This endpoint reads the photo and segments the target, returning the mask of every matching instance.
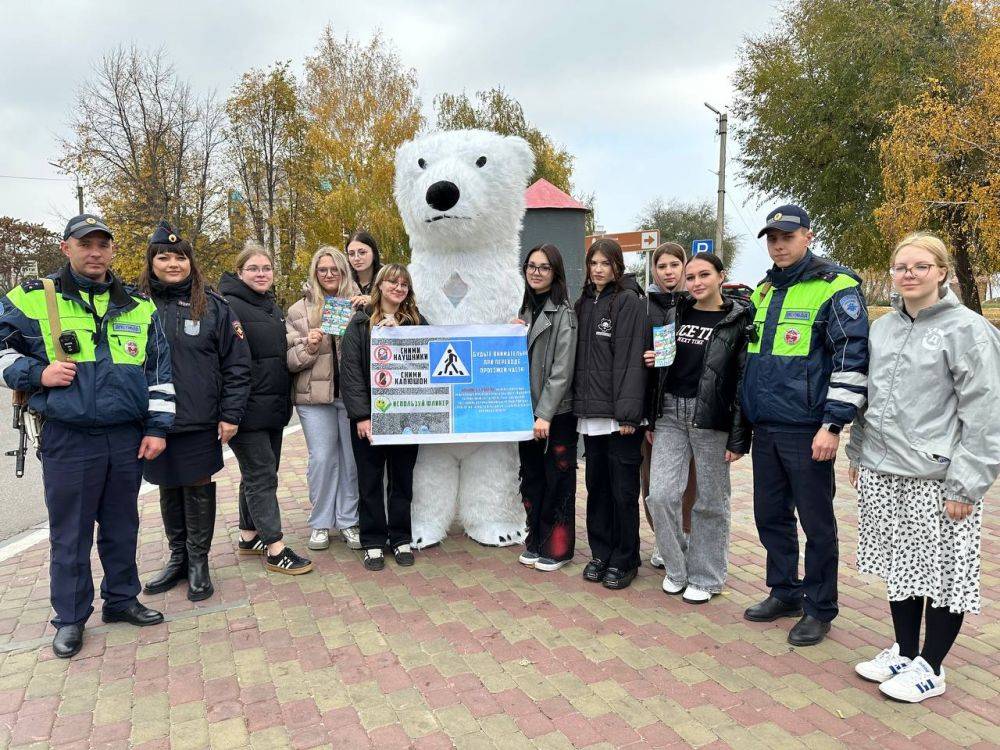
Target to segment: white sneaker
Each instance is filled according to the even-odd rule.
[[[308,549],[313,550],[323,550],[329,547],[329,529],[313,529],[307,544]]]
[[[534,567],[536,562],[540,557],[538,553],[532,552],[526,550],[519,555],[518,562],[529,567]]]
[[[661,569],[665,569],[665,564],[663,559],[659,551],[658,546],[654,544],[650,561],[650,565],[655,568]]]
[[[914,703],[920,702],[925,699],[943,694],[946,690],[945,671],[942,666],[941,675],[936,675],[931,667],[922,657],[918,656],[909,666],[888,680],[879,685],[879,690],[888,697],[900,701]]]
[[[707,602],[711,599],[713,595],[711,592],[703,590],[689,584],[684,591],[682,599],[686,602],[693,604],[702,604]]]
[[[541,571],[549,572],[558,570],[570,562],[569,560],[562,560],[558,561],[548,558],[539,557],[534,564],[534,569]]]
[[[662,590],[669,595],[673,595],[680,594],[685,588],[685,584],[674,584],[669,578],[665,576],[662,585]]]
[[[891,648],[885,649],[872,659],[857,664],[854,669],[858,675],[867,680],[880,683],[887,681],[911,665],[911,660],[907,657],[900,655],[898,643],[894,643]]]
[[[341,530],[341,536],[349,549],[357,550],[361,549],[361,544],[359,528],[356,525],[348,528]]]

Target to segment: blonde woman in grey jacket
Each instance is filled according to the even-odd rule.
[[[312,510],[308,523],[312,530],[308,544],[309,549],[320,550],[328,548],[330,529],[337,529],[350,549],[360,549],[358,504],[359,489],[348,415],[339,391],[340,336],[323,331],[323,310],[328,298],[350,299],[360,293],[350,274],[346,257],[337,249],[325,246],[318,249],[312,259],[304,297],[289,308],[286,321],[287,364],[294,377],[293,400],[301,422],[308,449],[307,479]]]
[[[569,302],[563,261],[559,250],[552,244],[544,244],[530,250],[523,264],[525,287],[519,321],[528,326],[528,353],[532,402],[535,418],[533,439],[519,443],[521,491],[526,513],[528,536],[518,562],[541,571],[556,571],[572,559],[575,545],[575,512],[577,421],[572,409],[572,386],[577,340],[576,314]]]
[[[868,406],[863,418],[855,422],[847,452],[851,462],[850,479],[859,492],[858,571],[878,575],[886,583],[896,642],[872,659],[855,666],[860,677],[880,683],[881,693],[899,701],[918,702],[946,691],[945,672],[941,664],[959,633],[965,613],[980,611],[980,545],[984,496],[1000,472],[1000,402],[993,390],[1000,379],[1000,333],[981,316],[964,307],[947,285],[950,257],[940,238],[919,232],[903,239],[893,252],[891,270],[894,288],[893,311],[871,324]],[[922,618],[926,623],[923,647],[918,646]]]

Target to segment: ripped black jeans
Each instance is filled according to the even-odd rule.
[[[577,460],[577,418],[571,413],[556,415],[551,422],[548,440],[527,440],[519,443],[521,492],[527,518],[528,533],[525,550],[556,561],[568,560],[573,557],[575,546],[575,503]]]

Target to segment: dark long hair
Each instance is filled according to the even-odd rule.
[[[537,252],[543,253],[552,270],[552,280],[550,288],[550,300],[558,306],[568,299],[568,294],[564,263],[560,252],[555,245],[548,243],[543,243],[531,249],[526,255],[522,265],[522,277],[525,281],[525,286],[521,309],[526,309],[530,305],[531,290],[527,283],[527,268],[530,257]]]
[[[151,288],[151,279],[156,277],[152,269],[152,258],[161,253],[173,253],[186,256],[189,260],[191,285],[190,296],[190,319],[194,321],[200,320],[204,314],[207,304],[206,285],[202,274],[197,264],[191,244],[185,238],[174,244],[158,244],[150,243],[147,248],[146,257],[146,264],[140,273],[137,284],[139,290],[148,295],[153,296],[153,292]]]
[[[373,254],[372,273],[372,285],[382,267],[379,248],[378,244],[373,236],[368,232],[364,230],[356,230],[346,241],[344,247],[345,257],[347,254],[347,248],[353,242],[357,241],[371,248]],[[360,287],[361,283],[358,277],[357,271],[349,264],[351,274],[356,284]]]
[[[691,257],[688,263],[695,260],[701,260],[707,262],[714,267],[717,272],[722,273],[725,271],[725,267],[724,263],[720,257],[714,253],[702,251],[695,254]]]
[[[622,281],[625,271],[625,267],[622,249],[616,241],[608,238],[600,238],[591,245],[586,254],[585,261],[587,278],[580,296],[576,304],[576,309],[578,313],[587,294],[594,286],[590,278],[590,264],[595,254],[600,253],[611,262],[613,275],[612,283],[615,295],[624,289]]]

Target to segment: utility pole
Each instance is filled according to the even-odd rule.
[[[717,253],[721,255],[724,263],[728,268],[730,260],[723,250],[724,220],[725,192],[726,146],[728,123],[728,115],[705,102],[704,105],[717,116],[717,134],[720,139],[720,145],[718,175],[717,206],[715,245]]]
[[[55,167],[64,173],[69,173],[73,174],[76,182],[76,194],[78,205],[78,214],[84,214],[84,194],[82,185],[77,171],[69,169],[61,164],[54,162],[49,162],[50,165]]]

